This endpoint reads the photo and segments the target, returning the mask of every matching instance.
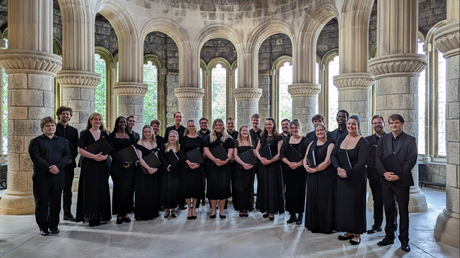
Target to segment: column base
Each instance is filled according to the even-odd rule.
[[[421,191],[418,187],[416,188],[411,188],[410,190],[409,205],[408,210],[409,208],[409,213],[418,212],[425,212],[427,209],[427,204],[425,195],[421,192]]]
[[[27,215],[35,213],[35,202],[34,197],[32,192],[21,192],[20,194],[16,194],[13,192],[8,190],[1,196],[0,203],[0,214],[11,215]]]
[[[443,212],[438,215],[434,230],[434,236],[436,240],[457,248],[460,248],[460,240],[459,231],[460,225],[459,214],[450,212],[444,208]]]

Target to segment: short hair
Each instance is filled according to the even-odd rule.
[[[382,116],[378,115],[375,115],[372,117],[371,124],[373,120],[376,119],[381,119],[382,121],[383,122],[384,122],[384,118]]]
[[[40,122],[40,127],[42,131],[43,129],[43,128],[45,125],[46,124],[51,122],[55,124],[56,124],[56,121],[51,116],[47,116],[47,117],[42,118]]]
[[[234,121],[234,118],[230,117],[229,116],[226,120],[226,121],[230,120]]]
[[[127,122],[130,118],[133,118],[137,120],[135,116],[133,115],[131,115],[126,118]]]
[[[174,112],[172,117],[175,118],[176,114],[181,113],[183,112],[180,111],[176,111],[175,114]]]
[[[299,120],[298,119],[294,119],[290,122],[290,126],[294,125],[299,128],[300,131],[301,125],[301,124]]]
[[[56,112],[56,114],[59,121],[60,119],[59,117],[61,113],[65,111],[69,111],[71,116],[73,115],[73,111],[72,108],[64,106],[62,106],[58,108]]]
[[[199,120],[199,122],[200,124],[202,120],[205,120],[208,124],[209,122],[209,120],[207,118],[203,117]]]
[[[336,115],[336,116],[341,112],[345,113],[347,117],[347,120],[350,116],[348,112],[348,111],[341,109],[343,110],[339,110]]]
[[[260,115],[258,114],[253,114],[251,117],[251,121],[254,117],[256,119],[260,119]]]
[[[159,124],[157,125],[161,126],[161,121],[157,119],[155,119],[150,122],[150,126],[152,126],[154,124]]]
[[[286,121],[289,123],[290,123],[292,122],[288,119],[286,118],[282,120],[281,123],[281,124]]]
[[[318,114],[317,114],[313,116],[311,120],[312,122],[312,124],[315,120],[319,120],[324,121],[324,117],[322,115]]]
[[[390,116],[388,120],[388,123],[390,123],[390,119],[391,120],[395,121],[398,120],[402,123],[404,123],[404,118],[399,114],[394,114],[390,115]]]

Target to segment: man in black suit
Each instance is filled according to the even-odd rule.
[[[65,139],[69,145],[71,157],[65,167],[65,181],[63,189],[63,209],[64,211],[63,220],[75,221],[75,219],[71,212],[72,198],[72,187],[74,176],[74,170],[76,166],[76,162],[78,141],[78,130],[68,124],[71,119],[72,115],[72,109],[68,107],[62,106],[57,109],[56,114],[59,122],[56,127],[56,135]]]
[[[65,179],[65,173],[64,169],[66,165],[71,157],[69,145],[65,139],[55,135],[56,129],[56,123],[54,119],[48,116],[40,120],[40,126],[43,134],[37,137],[33,138],[30,142],[28,151],[33,165],[33,190],[35,202],[35,213],[36,221],[40,229],[40,234],[44,236],[50,235],[48,229],[54,234],[59,234],[58,226],[62,191]]]
[[[398,114],[394,114],[389,117],[389,123],[392,133],[388,134],[382,136],[377,146],[375,164],[377,170],[381,176],[383,201],[385,208],[386,221],[385,232],[386,234],[384,239],[376,244],[383,246],[393,244],[395,235],[394,234],[395,209],[394,200],[395,196],[398,204],[400,217],[399,238],[401,245],[401,249],[406,252],[410,251],[408,233],[409,225],[409,213],[408,209],[409,201],[410,186],[414,185],[411,170],[415,165],[417,161],[417,147],[415,138],[403,132],[404,118]]]
[[[374,222],[373,227],[366,232],[369,234],[371,234],[382,231],[383,213],[383,206],[384,208],[382,193],[381,175],[378,172],[375,166],[375,154],[378,144],[378,143],[382,136],[386,134],[384,130],[384,119],[379,115],[374,115],[372,121],[373,128],[376,133],[365,138],[369,143],[370,148],[371,146],[370,152],[368,157],[367,168],[367,172],[369,183],[372,193],[373,198],[373,202],[374,216],[373,214]],[[395,219],[397,218],[397,214],[395,213]],[[395,212],[396,212],[396,208],[394,208]],[[396,226],[396,220],[395,223]]]
[[[140,134],[134,131],[135,124],[136,126],[137,121],[135,117],[136,116],[130,115],[127,119],[129,131],[134,137],[134,142],[137,143],[140,139]]]
[[[179,111],[178,111],[173,114],[174,121],[175,119],[175,124],[172,126],[166,128],[165,137],[163,138],[167,139],[168,135],[171,130],[175,130],[178,132],[179,136],[179,142],[185,131],[185,127],[181,125],[182,119],[182,113]]]
[[[150,126],[152,127],[154,135],[155,135],[156,142],[159,149],[164,143],[166,143],[165,138],[161,137],[158,133],[160,129],[161,125],[161,121],[157,119],[155,119],[150,122]]]
[[[253,125],[249,132],[251,136],[251,139],[253,143],[253,146],[256,147],[260,137],[260,135],[262,131],[259,127],[260,121],[260,115],[258,114],[253,114],[251,118],[251,121]]]
[[[349,113],[345,110],[340,110],[337,112],[336,119],[338,126],[338,128],[333,131],[329,134],[331,139],[334,143],[338,141],[340,139],[344,137],[348,134],[348,132],[346,128],[347,121],[349,116]]]

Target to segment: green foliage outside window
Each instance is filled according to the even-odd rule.
[[[157,87],[158,71],[157,67],[153,65],[151,61],[148,61],[146,65],[144,63],[143,72],[144,83],[148,85],[148,90],[144,97],[144,124],[150,124],[150,120],[151,121],[157,118]]]
[[[106,124],[106,62],[97,54],[95,54],[95,73],[96,73],[100,74],[101,78],[101,80],[99,84],[96,89],[95,96],[95,112],[97,112],[101,114],[102,115],[104,124]]]

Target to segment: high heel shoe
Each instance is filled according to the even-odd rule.
[[[171,211],[167,210],[164,215],[164,217],[165,219],[169,217],[170,216],[170,212]]]
[[[289,220],[287,220],[288,225],[289,224],[295,222],[296,222],[297,219],[295,213],[291,213]]]
[[[177,217],[177,213],[174,211],[172,211],[171,214],[171,218],[176,218]]]
[[[216,218],[216,214],[212,215],[210,215],[211,220],[212,219],[215,219]]]
[[[274,217],[269,217],[270,222],[271,221],[274,221]]]
[[[268,218],[269,217],[269,213],[265,213],[263,216],[263,218]]]
[[[117,218],[116,223],[117,224],[122,224],[123,220],[122,218]]]
[[[127,216],[122,218],[123,222],[129,223],[130,221],[131,223],[131,219],[126,215]]]
[[[299,213],[296,223],[297,225],[301,225],[302,223],[303,217],[303,213]]]

